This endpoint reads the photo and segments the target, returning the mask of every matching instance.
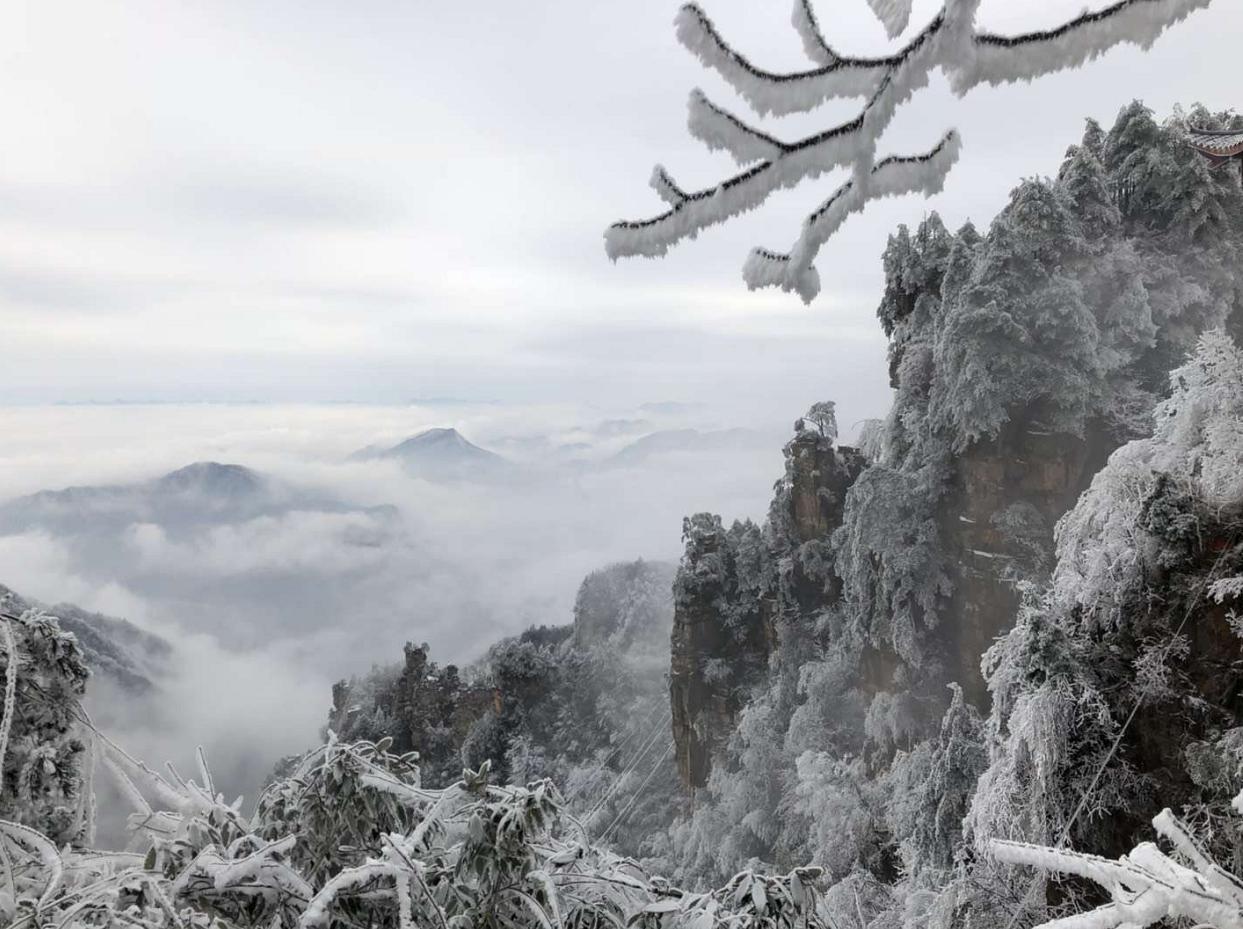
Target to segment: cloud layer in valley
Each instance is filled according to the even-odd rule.
[[[727,430],[705,406],[658,402],[644,409],[522,408],[499,404],[439,404],[419,407],[105,406],[0,409],[6,441],[0,456],[0,579],[27,596],[123,616],[173,642],[174,655],[157,702],[104,714],[143,753],[185,762],[190,732],[217,757],[223,785],[253,789],[277,757],[310,744],[326,718],[333,680],[397,658],[404,641],[429,641],[439,660],[470,662],[492,641],[532,624],[569,622],[577,585],[588,572],[613,561],[637,558],[677,559],[681,516],[702,509],[760,519],[780,468],[784,425]],[[369,444],[383,448],[431,426],[449,427],[505,455],[509,470],[480,481],[427,480],[398,459],[354,456]],[[205,460],[226,465],[184,467]]]

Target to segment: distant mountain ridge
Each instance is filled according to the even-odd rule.
[[[361,506],[314,487],[305,487],[236,464],[198,462],[163,475],[133,483],[48,490],[0,504],[0,536],[28,536],[54,548],[67,567],[84,583],[103,586],[114,584],[143,599],[155,613],[186,630],[208,629],[230,647],[251,646],[330,625],[373,579],[389,569],[381,552],[409,544],[399,509],[391,506]]]
[[[112,530],[138,522],[180,527],[241,521],[298,510],[333,513],[346,512],[357,508],[324,494],[292,486],[240,465],[201,460],[150,480],[127,484],[80,486],[41,491],[0,504],[0,532],[20,532],[36,527],[77,532],[87,529]]]
[[[172,656],[172,646],[165,639],[141,629],[124,619],[87,611],[73,604],[61,603],[49,606],[24,596],[0,583],[0,610],[17,615],[31,609],[40,609],[58,618],[61,628],[76,635],[87,664],[96,675],[111,680],[127,693],[141,696],[157,689],[156,681],[163,672]]]
[[[644,436],[625,446],[606,460],[606,464],[621,465],[631,465],[638,464],[658,455],[681,453],[696,453],[737,450],[754,447],[765,447],[766,437],[754,430],[738,427],[720,430],[704,431],[691,428],[656,431]]]
[[[400,462],[406,470],[417,476],[439,481],[495,479],[511,474],[516,468],[509,459],[473,444],[453,428],[432,428],[419,433],[391,447],[369,446],[353,454],[350,459],[359,461],[378,460],[392,460]]]

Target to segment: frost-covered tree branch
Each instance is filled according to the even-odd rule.
[[[816,68],[783,74],[761,69],[724,40],[704,11],[695,3],[684,4],[675,18],[676,34],[683,45],[728,82],[759,116],[809,112],[830,100],[863,96],[867,101],[856,117],[794,142],[784,142],[708,100],[699,89],[692,92],[689,103],[689,132],[712,150],[726,150],[745,169],[710,187],[687,193],[658,165],[650,182],[669,209],[649,219],[616,222],[604,234],[609,258],[662,256],[676,243],[761,205],[775,190],[790,188],[834,170],[849,167],[852,178],[805,220],[798,238],[786,253],[756,248],[744,263],[744,279],[750,289],[771,286],[796,293],[808,303],[821,288],[813,263],[819,251],[850,214],[863,209],[870,200],[919,191],[929,196],[939,191],[958,156],[958,134],[951,132],[928,154],[875,159],[877,144],[896,112],[939,68],[960,97],[975,86],[1028,80],[1082,64],[1125,42],[1147,48],[1166,28],[1212,0],[1123,0],[1044,31],[1006,37],[979,31],[974,24],[980,0],[946,0],[939,13],[895,54],[871,58],[844,57],[827,41],[808,0],[795,0],[792,22]],[[902,31],[909,20],[912,0],[868,0],[892,37]]]
[[[1118,929],[1153,926],[1165,919],[1186,919],[1199,926],[1215,929],[1243,929],[1243,881],[1213,862],[1199,847],[1184,824],[1166,808],[1152,820],[1155,830],[1171,844],[1183,862],[1176,860],[1151,843],[1143,843],[1116,861],[1076,852],[996,839],[989,844],[995,858],[1004,863],[1033,866],[1047,871],[1078,876],[1096,882],[1110,894],[1112,901],[1092,911],[1044,923],[1039,929]],[[1243,812],[1243,793],[1233,801],[1236,811]]]

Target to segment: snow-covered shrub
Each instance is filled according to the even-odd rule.
[[[89,836],[90,784],[84,783],[93,764],[81,735],[79,697],[83,694],[88,674],[74,635],[63,632],[53,618],[36,610],[27,610],[18,615],[6,612],[5,602],[0,600],[0,743],[0,818],[37,830],[59,844]]]
[[[1219,670],[1236,665],[1240,648],[1219,612],[1210,611],[1218,578],[1235,574],[1243,563],[1243,486],[1236,483],[1243,445],[1243,353],[1219,330],[1203,335],[1192,358],[1170,375],[1171,395],[1156,407],[1153,435],[1120,447],[1057,529],[1057,567],[1047,588],[1029,593],[1016,626],[985,657],[993,705],[989,720],[990,761],[977,786],[967,824],[977,852],[984,853],[1000,839],[1053,847],[1067,840],[1079,847],[1116,855],[1160,802],[1174,804],[1200,828],[1212,853],[1240,861],[1242,834],[1225,812],[1240,775],[1239,709]],[[1068,883],[1060,892],[1066,900],[1083,899],[1086,888]],[[1107,872],[1088,873],[1075,866],[1068,873],[1095,878]],[[1090,925],[1116,926],[1103,915]]]
[[[438,926],[442,929],[578,929],[630,925],[653,929],[826,929],[815,868],[800,868],[780,876],[741,871],[717,890],[690,893],[593,844],[549,781],[540,779],[524,787],[492,784],[487,765],[442,790],[423,789],[413,755],[395,755],[383,744],[329,742],[298,760],[265,790],[252,817],[216,793],[201,751],[197,779],[158,775],[95,730],[76,705],[76,694],[61,692],[60,699],[73,720],[71,730],[92,749],[133,807],[130,850],[102,853],[77,838],[62,842],[29,825],[0,818],[0,923],[13,929],[55,926],[65,929],[283,929]],[[24,634],[5,636],[8,674],[16,666],[36,684],[75,668],[72,643],[49,617],[4,618]],[[44,711],[42,694],[13,685],[0,722],[2,729]],[[0,798],[9,809],[17,786],[3,785]],[[64,733],[44,729],[54,747]]]

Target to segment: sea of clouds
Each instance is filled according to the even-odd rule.
[[[588,572],[615,561],[638,558],[677,560],[682,516],[707,509],[731,518],[763,519],[780,466],[786,424],[767,424],[707,450],[682,449],[610,462],[613,455],[641,436],[666,429],[733,427],[701,407],[661,404],[630,410],[440,402],[411,406],[113,405],[1,408],[0,503],[42,490],[68,487],[140,484],[199,460],[244,465],[286,491],[339,504],[337,509],[295,506],[239,521],[205,522],[190,528],[115,515],[0,534],[0,582],[46,603],[66,602],[128,619],[174,644],[173,659],[159,678],[156,699],[123,698],[101,681],[91,697],[97,714],[131,749],[156,763],[167,759],[188,767],[195,745],[204,745],[225,790],[253,794],[279,757],[313,746],[328,715],[332,682],[399,659],[404,641],[429,642],[438,660],[470,663],[493,642],[533,624],[569,623],[577,585]],[[351,453],[367,445],[391,445],[427,427],[454,426],[470,440],[507,456],[516,466],[505,479],[479,483],[428,482],[389,460],[350,460]]]

